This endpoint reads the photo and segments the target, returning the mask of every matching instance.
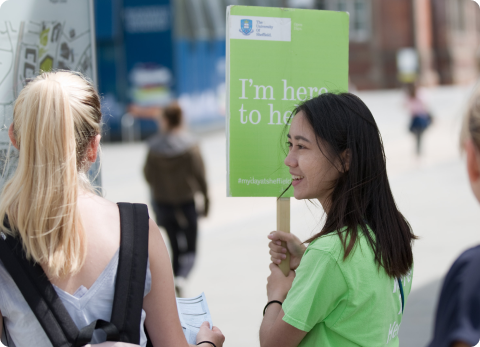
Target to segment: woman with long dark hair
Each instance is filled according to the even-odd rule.
[[[308,248],[293,234],[276,231],[270,234],[271,274],[268,278],[267,291],[268,301],[260,331],[261,347],[278,346],[399,346],[398,333],[405,305],[411,286],[413,264],[412,243],[415,237],[407,221],[397,209],[388,181],[384,151],[380,134],[372,114],[363,102],[353,94],[338,94],[326,93],[305,102],[296,109],[290,121],[287,138],[289,149],[285,164],[290,168],[295,199],[318,199],[326,214],[326,221],[321,231],[306,241]],[[286,278],[277,266],[285,256],[287,249],[291,252],[290,273]],[[281,240],[286,242],[287,248],[281,247]]]

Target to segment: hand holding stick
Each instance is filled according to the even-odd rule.
[[[277,230],[282,231],[286,233],[290,233],[290,198],[278,198],[277,201]],[[288,276],[290,269],[290,254],[287,250],[286,254],[286,258],[282,260],[282,262],[278,265],[281,270],[285,276]],[[282,241],[280,245],[286,249],[288,248],[286,242]]]

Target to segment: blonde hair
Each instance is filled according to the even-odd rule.
[[[470,99],[468,108],[465,116],[463,122],[460,139],[460,145],[462,149],[464,144],[467,139],[471,138],[476,148],[480,150],[480,85],[477,85]]]
[[[59,71],[41,74],[24,87],[15,103],[13,121],[14,136],[20,152],[18,166],[14,175],[6,184],[0,199],[0,220],[8,218],[10,229],[1,223],[1,231],[16,237],[20,236],[27,258],[46,266],[50,275],[56,277],[77,273],[84,264],[86,252],[85,236],[77,206],[78,187],[91,188],[85,173],[89,166],[87,158],[89,145],[100,132],[101,120],[100,99],[92,84],[79,73]]]

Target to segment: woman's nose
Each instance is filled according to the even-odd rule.
[[[297,165],[297,161],[293,154],[292,155],[292,151],[290,151],[284,161],[284,164],[289,167],[296,167]]]

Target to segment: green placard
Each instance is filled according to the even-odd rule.
[[[241,6],[229,6],[227,10],[227,167],[228,174],[227,185],[227,195],[235,197],[277,197],[291,184],[291,177],[287,168],[283,162],[287,151],[285,132],[289,130],[285,125],[293,109],[301,102],[325,92],[343,92],[348,90],[348,50],[349,16],[345,12]],[[293,191],[291,187],[284,196],[293,196]]]

